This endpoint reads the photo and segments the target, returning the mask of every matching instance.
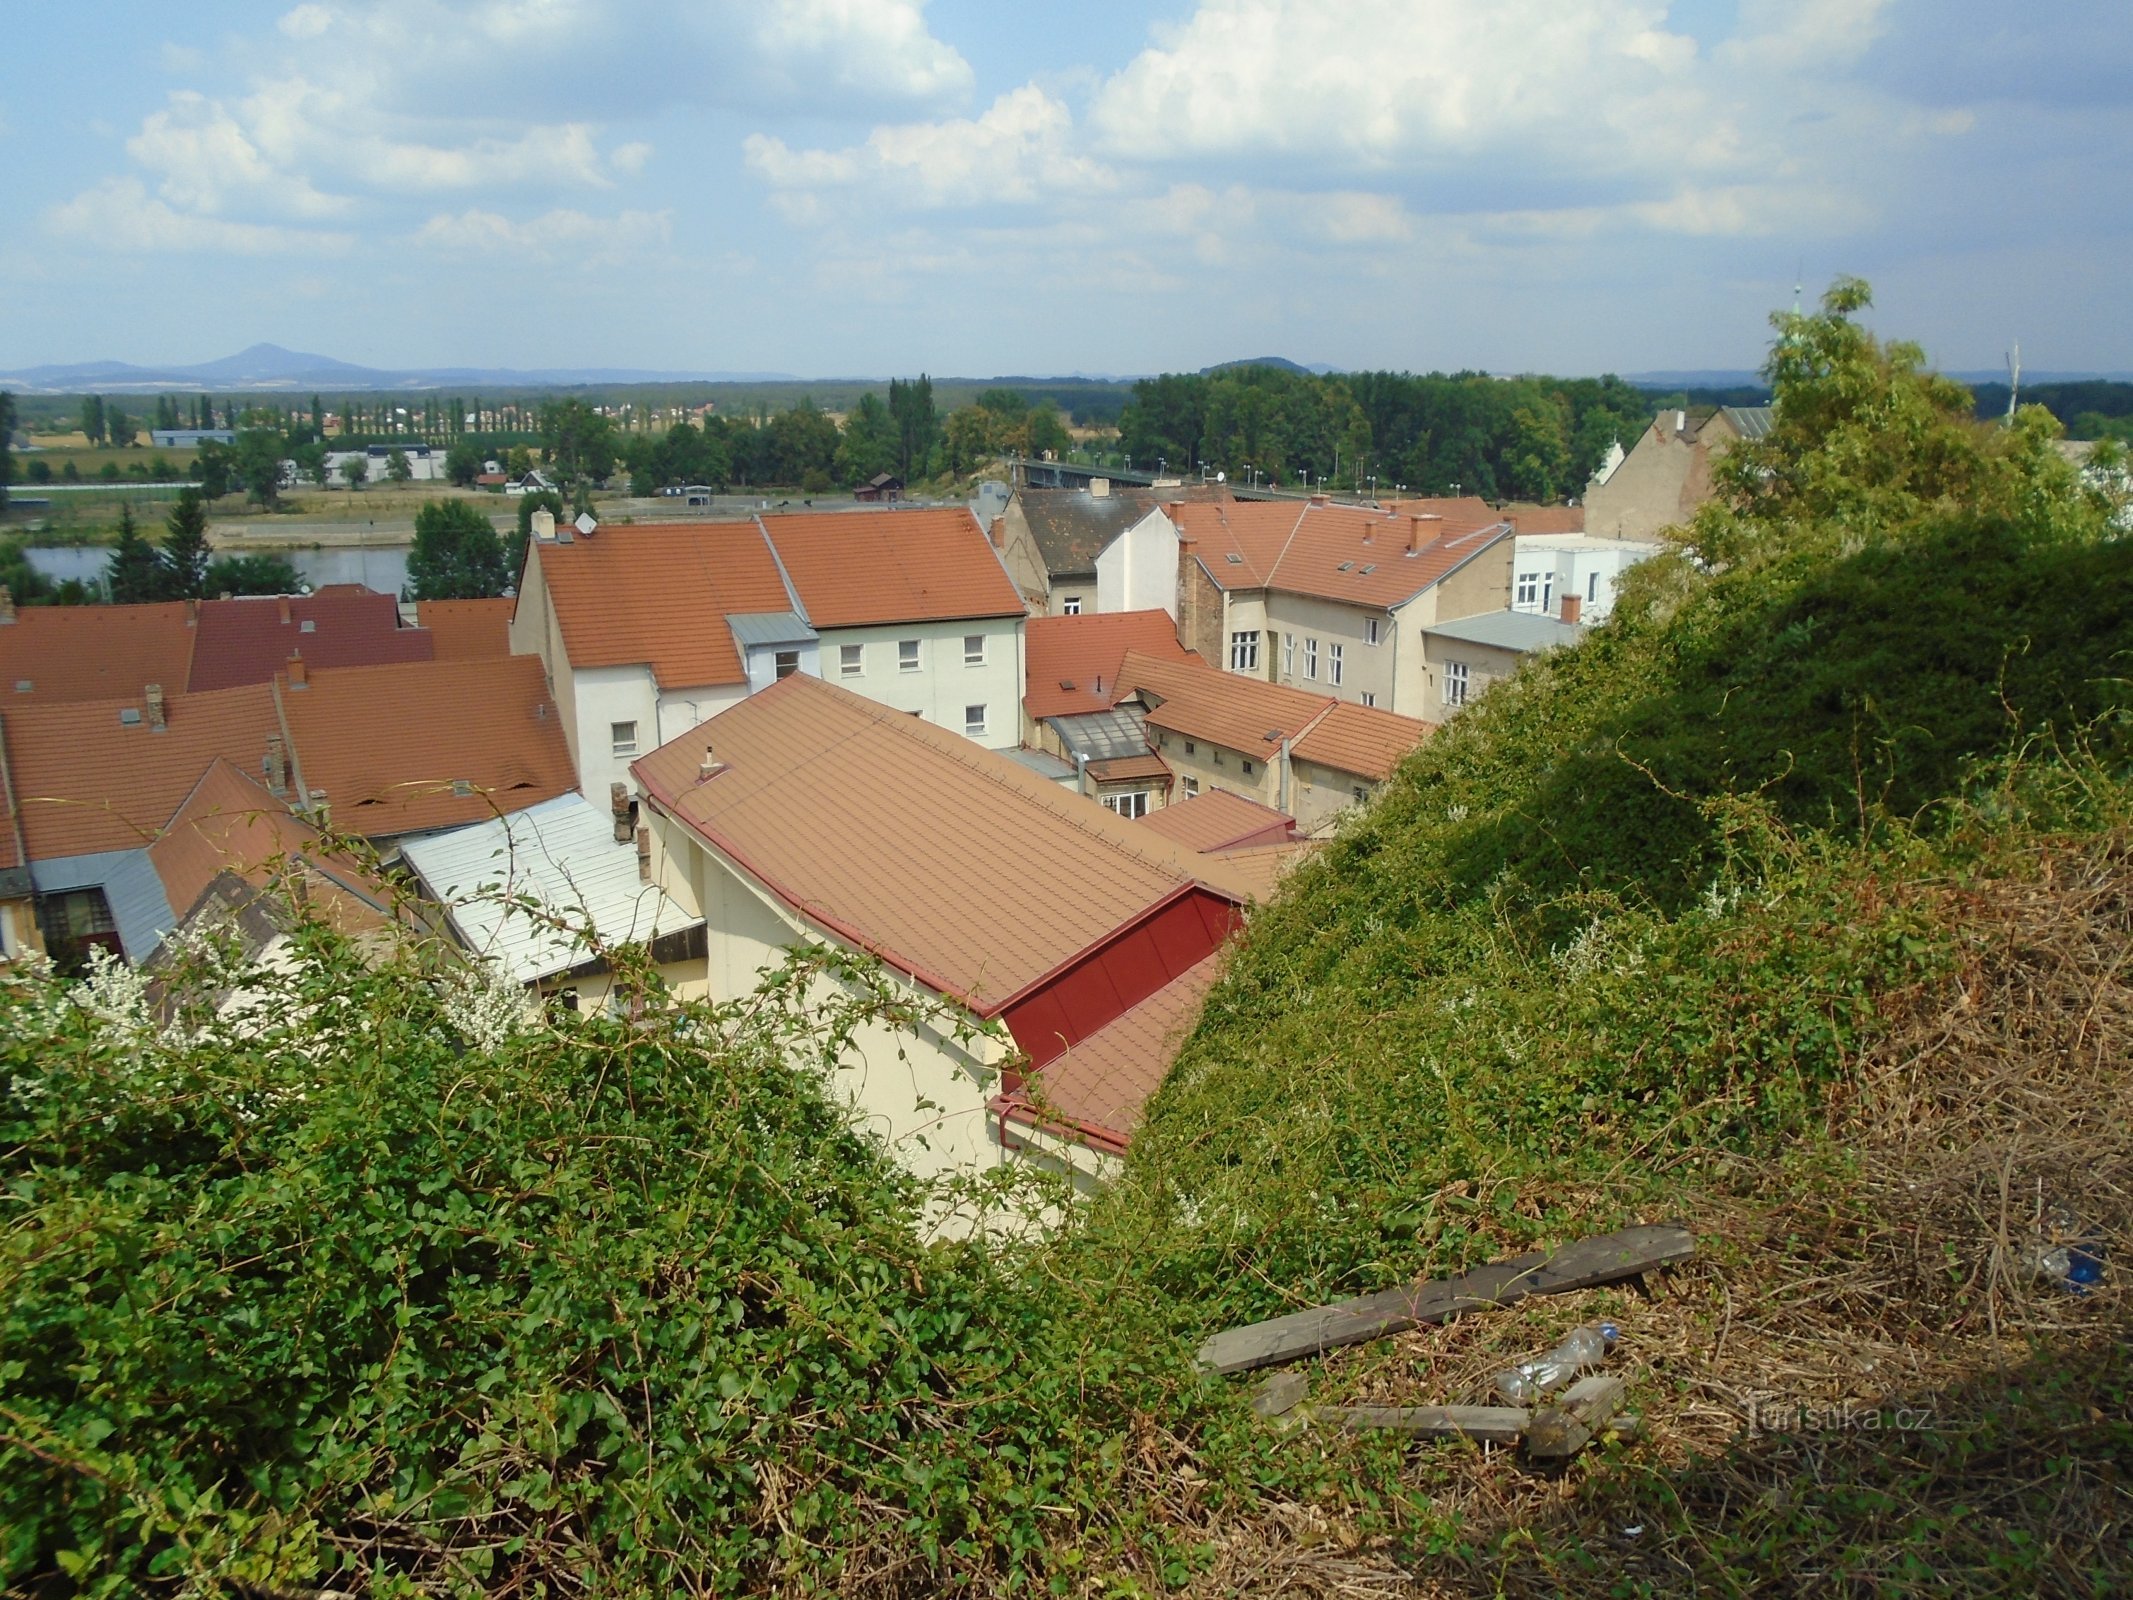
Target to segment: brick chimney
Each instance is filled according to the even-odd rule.
[[[1561,600],[1561,620],[1566,624],[1576,625],[1581,622],[1582,598],[1575,594],[1565,594]]]
[[[1309,505],[1318,508],[1323,508],[1329,505],[1330,499],[1328,495],[1323,493],[1314,493],[1309,498]]]
[[[646,883],[651,882],[651,832],[648,826],[641,826],[636,831],[636,849],[639,880]]]
[[[628,787],[620,781],[610,784],[611,812],[614,842],[625,843],[630,841],[632,833]]]
[[[988,530],[989,541],[995,549],[1004,549],[1004,516],[993,518]]]
[[[148,684],[145,689],[147,720],[151,731],[162,732],[167,727],[164,691],[161,684]]]
[[[284,796],[287,792],[289,779],[287,757],[282,737],[278,734],[272,734],[268,737],[266,752],[262,762],[262,771],[269,791],[277,796]]]
[[[1442,518],[1440,514],[1430,513],[1414,513],[1409,515],[1409,530],[1405,553],[1410,556],[1417,554],[1423,544],[1433,541],[1441,531]]]
[[[299,649],[292,652],[287,665],[287,676],[290,688],[294,690],[306,689],[308,685],[308,669]]]

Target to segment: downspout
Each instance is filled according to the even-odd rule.
[[[1292,761],[1293,739],[1292,735],[1284,734],[1280,746],[1280,756],[1281,768],[1278,789],[1279,809],[1285,814],[1293,817],[1290,799],[1292,784]]]

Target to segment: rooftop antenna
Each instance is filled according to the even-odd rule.
[[[2009,424],[2013,422],[2017,408],[2021,370],[2019,340],[2014,343],[2008,358],[2010,374],[2010,395],[2006,419]]]
[[[1796,319],[1803,314],[1803,302],[1804,260],[1802,259],[1796,266],[1795,296],[1794,300],[1793,313]]]

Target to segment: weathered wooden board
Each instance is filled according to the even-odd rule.
[[[1527,1455],[1538,1460],[1562,1460],[1574,1455],[1614,1418],[1626,1392],[1623,1378],[1606,1374],[1591,1374],[1577,1381],[1552,1404],[1535,1411],[1525,1435]]]
[[[1304,1311],[1212,1335],[1199,1349],[1201,1368],[1218,1374],[1245,1371],[1449,1318],[1463,1312],[1510,1305],[1528,1296],[1563,1292],[1617,1281],[1694,1257],[1694,1235],[1678,1224],[1642,1225],[1582,1240],[1554,1252],[1535,1252],[1490,1263],[1454,1278],[1435,1280]]]
[[[1318,1407],[1312,1415],[1351,1431],[1388,1430],[1419,1438],[1437,1439],[1464,1438],[1495,1444],[1517,1444],[1533,1417],[1526,1409],[1488,1406],[1441,1406],[1395,1407],[1367,1406]]]
[[[1259,1387],[1251,1402],[1253,1412],[1264,1418],[1278,1417],[1290,1411],[1304,1399],[1309,1383],[1302,1373],[1290,1371],[1272,1373]]]

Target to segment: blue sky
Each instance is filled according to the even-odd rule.
[[[11,0],[0,78],[0,161],[10,201],[0,240],[0,363],[209,360],[261,339],[373,365],[621,366],[804,374],[1143,372],[1269,353],[1346,366],[1595,372],[1754,365],[1794,281],[1856,272],[1875,283],[1879,323],[1954,369],[1995,367],[2016,338],[2031,369],[2133,370],[2133,32],[2125,0],[2063,0],[2023,12],[1998,0],[1174,0],[1148,5],[1048,0],[330,0],[160,5]]]

